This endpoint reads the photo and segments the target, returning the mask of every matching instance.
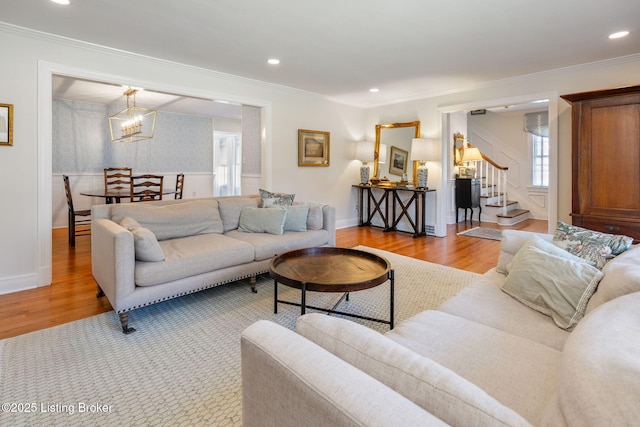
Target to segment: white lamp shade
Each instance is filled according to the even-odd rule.
[[[373,161],[374,155],[375,143],[370,141],[360,141],[356,143],[355,159],[367,163],[365,162]]]
[[[436,154],[437,140],[429,138],[412,138],[410,160],[415,161],[427,161],[436,160]]]
[[[380,144],[379,148],[379,152],[378,163],[386,163],[387,159],[387,145],[385,144]]]
[[[462,159],[463,162],[475,161],[479,161],[483,160],[481,153],[479,149],[474,147],[472,148],[466,147],[464,151]]]

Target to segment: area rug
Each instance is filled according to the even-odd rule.
[[[273,313],[273,282],[266,274],[258,278],[258,294],[251,293],[247,281],[236,282],[139,309],[130,314],[130,324],[138,330],[130,335],[122,334],[117,314],[112,312],[0,341],[0,426],[53,426],[172,425],[241,426],[240,333],[258,319],[267,319],[293,329],[300,308],[282,304],[277,315]],[[357,248],[379,254],[389,260],[395,273],[396,293],[396,322],[428,308],[433,308],[462,289],[480,275],[365,247]],[[354,293],[339,309],[388,319],[388,282],[373,289]],[[332,294],[309,293],[309,304],[330,306],[339,296]],[[300,291],[279,284],[279,298],[299,301]],[[388,325],[355,319],[360,323],[382,332],[388,331]]]
[[[457,233],[457,235],[480,238],[492,240],[501,240],[502,236],[502,231],[498,229],[480,227],[476,227],[471,229],[463,231],[464,232]]]

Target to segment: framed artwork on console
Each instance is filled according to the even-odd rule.
[[[322,131],[298,129],[298,166],[330,166],[330,133]]]
[[[389,173],[401,176],[406,173],[407,169],[408,159],[408,151],[402,149],[395,146],[391,146],[390,152],[390,156]]]
[[[13,104],[0,104],[0,146],[13,146]]]

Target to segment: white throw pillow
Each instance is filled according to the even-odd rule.
[[[518,230],[502,230],[502,235],[499,256],[496,269],[497,272],[503,274],[508,274],[508,266],[512,261],[514,256],[531,237],[535,235],[541,239],[550,242],[552,241],[553,235],[536,233],[528,231]]]
[[[503,291],[527,306],[553,318],[556,325],[565,330],[572,330],[578,322],[584,315],[588,301],[595,291],[603,275],[598,269],[586,263],[547,253],[533,246],[526,246],[519,251],[514,258],[511,269],[502,287]]]

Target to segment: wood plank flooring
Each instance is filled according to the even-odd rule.
[[[111,310],[111,306],[106,298],[96,298],[97,287],[91,273],[91,258],[90,237],[86,236],[77,237],[74,249],[67,245],[67,229],[55,229],[53,233],[52,261],[53,273],[53,285],[0,296],[0,339],[14,336],[92,316]],[[500,243],[496,241],[455,235],[457,233],[479,225],[471,222],[448,225],[448,236],[444,238],[427,237],[415,239],[409,234],[396,232],[386,233],[379,229],[366,227],[353,227],[337,230],[337,246],[350,247],[361,245],[373,247],[407,256],[474,272],[483,273],[496,265]],[[547,221],[529,220],[509,228],[543,232],[547,232]],[[495,224],[483,223],[482,227],[503,228]]]

